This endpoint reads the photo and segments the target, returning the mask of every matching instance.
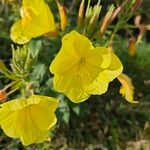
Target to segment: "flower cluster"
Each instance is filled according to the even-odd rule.
[[[91,95],[100,95],[106,92],[108,88],[109,83],[118,77],[121,83],[125,85],[126,89],[122,89],[120,92],[126,95],[125,91],[128,87],[126,83],[126,80],[124,81],[121,75],[123,68],[122,63],[113,51],[108,48],[104,46],[100,46],[94,47],[91,41],[84,35],[74,30],[66,34],[62,39],[62,45],[60,50],[50,66],[50,72],[54,75],[53,82],[54,89],[59,92],[64,93],[71,101],[75,103],[79,103],[84,101],[88,99]],[[29,145],[29,144],[42,142],[47,139],[50,129],[55,125],[57,120],[55,115],[55,111],[58,105],[58,100],[52,97],[40,96],[35,95],[33,93],[27,97],[29,98],[21,98],[17,99],[1,104],[0,113],[0,125],[6,134],[10,137],[14,138],[18,138],[22,141],[23,145]],[[53,15],[48,5],[42,0],[22,0],[21,15],[21,19],[17,20],[13,25],[11,29],[11,33],[10,37],[15,43],[22,44],[28,43],[32,39],[46,34],[53,35],[57,32],[56,26]],[[61,25],[61,29],[65,30],[67,18],[64,7],[61,7],[58,1],[57,2],[62,22]],[[95,25],[99,17],[100,9],[99,2],[95,10],[93,8],[93,16],[95,11],[98,10],[94,23]],[[8,71],[12,76],[12,73],[7,70],[1,62],[0,67],[0,71],[3,70],[3,72]],[[1,92],[0,99],[4,99],[7,95],[5,91]],[[130,91],[130,95],[127,96],[128,101],[133,101],[132,94]],[[81,17],[78,23],[81,24],[83,17],[81,13]],[[93,32],[92,26],[90,26],[90,31]],[[9,74],[4,73],[8,76]],[[134,89],[131,87],[132,91]]]

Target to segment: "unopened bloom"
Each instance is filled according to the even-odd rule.
[[[131,37],[129,41],[129,52],[128,52],[131,57],[132,55],[132,57],[136,55],[137,50],[136,47],[136,39],[133,37]]]
[[[92,44],[89,39],[75,31],[73,31],[63,37],[62,42],[62,46],[60,51],[53,61],[50,67],[50,71],[54,74],[54,87],[57,91],[62,92],[69,97],[69,99],[76,103],[77,103],[81,102],[85,100],[92,94],[100,94],[104,93],[103,87],[104,88],[106,93],[106,88],[108,85],[108,83],[121,74],[122,70],[122,64],[114,53],[109,51],[106,47],[93,47]]]
[[[0,90],[0,101],[5,101],[7,99],[7,95],[6,91],[2,90]]]
[[[63,32],[66,28],[67,24],[67,15],[65,6],[61,4],[58,0],[56,0],[57,5],[59,10],[60,18],[60,22],[61,20],[60,25],[61,29]]]
[[[0,112],[0,125],[6,134],[8,136],[14,138],[18,138],[22,141],[23,145],[28,145],[34,143],[38,143],[42,142],[47,139],[49,130],[55,125],[57,120],[54,112],[55,112],[56,109],[58,104],[58,101],[54,98],[42,96],[33,95],[27,99],[16,99],[5,103],[1,105]]]
[[[82,0],[80,4],[79,10],[78,13],[77,24],[80,29],[82,25],[82,24],[84,21],[83,22],[84,14],[85,0]]]
[[[48,33],[54,34],[56,31],[56,26],[55,24],[53,15],[50,9],[46,3],[45,4],[44,0],[23,0],[22,3],[21,12],[21,16],[22,18],[15,22],[11,29],[11,39],[15,42],[19,44],[23,44],[28,42],[33,38],[35,38]]]

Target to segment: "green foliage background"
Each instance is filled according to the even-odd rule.
[[[121,31],[114,41],[114,49],[120,58],[124,66],[124,73],[128,74],[132,79],[135,86],[135,100],[139,100],[140,104],[128,104],[122,96],[118,94],[120,86],[120,83],[116,80],[110,84],[108,92],[100,96],[92,96],[87,102],[76,105],[71,102],[63,95],[54,91],[52,84],[52,76],[49,71],[49,66],[61,46],[61,36],[57,38],[39,38],[30,42],[29,47],[33,53],[38,56],[37,62],[32,69],[27,81],[34,83],[36,91],[35,92],[36,94],[59,97],[60,101],[60,105],[57,111],[58,123],[55,129],[52,133],[52,143],[48,142],[36,145],[32,145],[28,147],[24,148],[18,140],[13,140],[5,136],[1,130],[0,133],[0,149],[4,150],[31,149],[47,150],[50,149],[82,149],[93,150],[99,149],[110,150],[122,149],[133,150],[140,147],[146,150],[150,149],[150,82],[150,53],[149,32],[146,33],[142,44],[137,46],[137,53],[135,57],[128,56],[128,39],[124,37],[123,33]],[[2,5],[0,2],[0,57],[10,69],[9,63],[12,55],[11,46],[13,43],[10,39],[9,34],[11,25],[19,16],[19,7],[14,3]],[[77,11],[71,11],[72,7],[78,8],[79,1],[62,1],[68,8],[68,16],[69,16],[67,32],[70,28],[74,28],[77,15]],[[149,10],[145,7],[147,3],[150,4],[149,2],[145,0],[142,6],[141,11],[143,15],[146,19],[144,21],[148,23],[149,21]],[[55,2],[52,0],[47,0],[53,12],[58,12]],[[10,81],[7,79],[3,79],[0,74],[0,88],[2,88]],[[9,98],[13,98],[20,95],[17,92]],[[102,0],[104,6],[111,2]],[[55,15],[57,21],[59,21],[59,15]],[[96,41],[100,43],[103,41]],[[63,35],[63,32],[59,34]],[[143,144],[139,144],[140,141]]]

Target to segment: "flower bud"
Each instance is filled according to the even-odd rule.
[[[136,27],[140,28],[141,24],[141,19],[142,19],[141,15],[137,15],[134,20],[134,23]]]
[[[137,50],[136,49],[136,39],[133,37],[131,37],[129,41],[129,55],[131,56],[135,56]]]
[[[6,101],[7,97],[7,95],[5,91],[4,90],[0,90],[0,101]]]
[[[64,5],[63,5],[57,0],[56,2],[59,10],[61,23],[60,24],[61,29],[63,32],[66,28],[67,24],[67,18],[66,9]]]
[[[141,43],[143,37],[147,29],[147,25],[143,24],[141,24],[139,30],[140,30],[137,40],[138,41],[135,43],[139,44],[137,43]]]
[[[101,38],[104,34],[111,21],[112,16],[114,11],[114,6],[112,5],[109,10],[106,14],[103,20],[102,24],[100,28],[100,36]]]
[[[83,18],[84,16],[84,12],[85,0],[82,0],[81,4],[80,5],[78,15],[77,24],[79,28],[82,26]]]
[[[133,6],[131,11],[134,12],[136,12],[140,5],[141,5],[142,1],[143,0],[136,0]]]

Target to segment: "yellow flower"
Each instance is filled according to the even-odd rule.
[[[95,49],[89,39],[82,35],[81,35],[75,31],[73,31],[63,37],[62,42],[62,46],[60,51],[56,57],[53,61],[50,67],[50,71],[54,74],[54,87],[57,91],[62,92],[69,97],[70,100],[76,103],[77,103],[81,102],[85,100],[92,94],[101,94],[105,92],[100,92],[109,85],[107,84],[122,73],[122,66],[119,60],[115,54],[104,47],[96,47]]]
[[[46,3],[45,4],[44,0],[23,0],[22,5],[21,12],[21,16],[22,18],[15,22],[11,29],[11,39],[15,42],[19,44],[23,44],[28,42],[33,38],[35,38],[45,34],[49,33],[53,34],[56,33],[56,28],[53,15],[50,9]]]
[[[133,103],[138,103],[138,101],[134,101],[134,96],[133,98],[134,92],[134,87],[130,78],[126,75],[122,73],[118,78],[118,79],[122,85],[120,89],[120,95],[121,93],[124,97],[125,95],[125,98],[128,102]]]
[[[48,131],[55,125],[57,120],[54,112],[55,112],[57,105],[58,105],[58,101],[54,98],[42,96],[33,95],[27,99],[16,99],[5,103],[1,105],[0,112],[0,124],[5,133],[10,137],[15,138],[20,138],[23,144],[24,145],[28,145],[34,143],[38,143],[42,142],[47,139],[48,135]]]

